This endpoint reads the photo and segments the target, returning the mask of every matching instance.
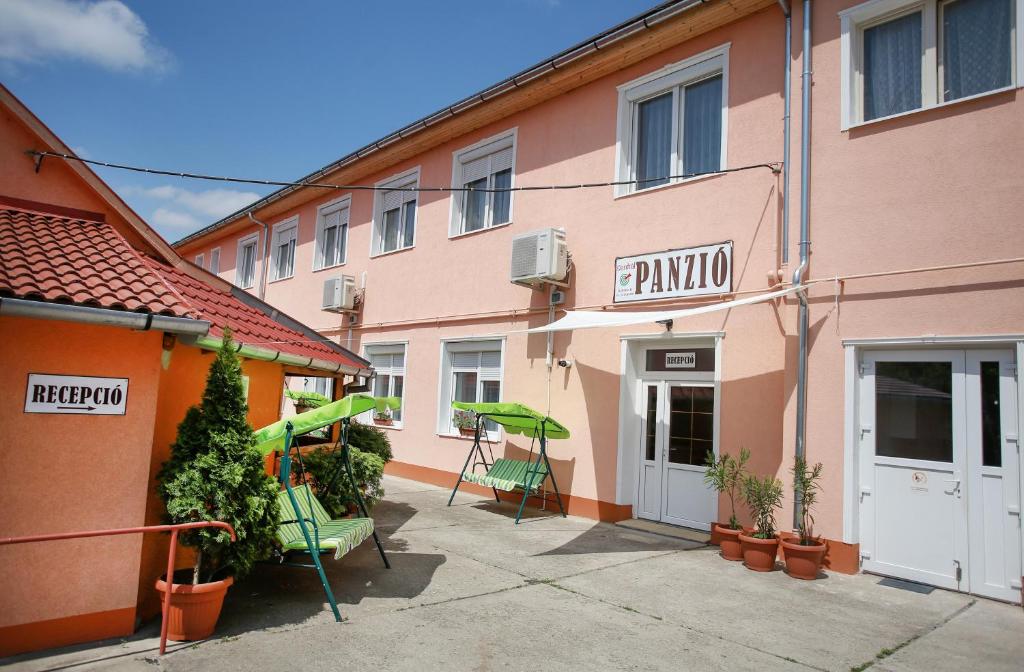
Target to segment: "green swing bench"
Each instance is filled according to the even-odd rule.
[[[278,479],[282,486],[277,497],[282,517],[277,532],[282,564],[293,566],[316,569],[336,621],[341,622],[341,616],[320,559],[321,553],[332,553],[337,561],[369,538],[373,538],[386,568],[390,568],[390,563],[378,537],[356,482],[349,457],[348,431],[351,418],[370,410],[397,409],[401,402],[395,398],[377,398],[362,394],[353,394],[342,399],[274,423],[255,432],[257,447],[264,456],[275,450],[281,453]],[[292,456],[293,448],[302,474],[306,474],[295,438],[337,423],[342,423],[336,450],[340,451],[341,463],[326,487],[329,492],[344,470],[356,496],[360,516],[342,519],[332,519],[308,484],[292,484]],[[291,561],[292,555],[308,555],[313,564]]]
[[[547,440],[569,438],[569,430],[558,422],[520,403],[464,402],[452,402],[452,409],[473,412],[477,418],[474,427],[474,440],[462,470],[449,499],[448,506],[452,504],[455,495],[463,481],[491,488],[497,502],[501,501],[499,491],[510,492],[518,490],[523,493],[515,519],[515,525],[520,522],[527,499],[540,491],[543,502],[548,503],[547,494],[543,489],[546,481],[550,480],[561,515],[566,515],[547,454]],[[492,452],[489,461],[482,448],[481,437],[486,437],[485,420],[490,420],[500,425],[510,434],[527,436],[532,439],[529,457],[525,461],[506,458],[494,459]],[[534,444],[539,444],[535,461],[533,457]],[[476,467],[485,467],[484,473],[477,473]]]

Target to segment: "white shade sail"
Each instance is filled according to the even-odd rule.
[[[801,287],[795,286],[772,292],[693,308],[655,311],[630,312],[606,311],[566,311],[565,316],[547,325],[526,330],[529,333],[542,333],[583,329],[615,327],[654,323],[699,315],[772,300],[797,292]]]

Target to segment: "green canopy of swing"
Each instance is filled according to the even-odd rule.
[[[291,423],[293,436],[300,436],[333,424],[343,419],[352,417],[370,410],[383,412],[387,409],[398,410],[402,401],[396,397],[374,397],[364,394],[358,393],[349,395],[341,399],[288,418],[282,419],[255,432],[256,448],[265,456],[273,450],[285,451],[284,440],[287,430],[287,424]]]
[[[545,438],[558,439],[569,438],[570,434],[568,429],[557,421],[538,412],[522,404],[513,402],[453,402],[452,407],[457,410],[472,411],[479,415],[483,415],[502,426],[509,434],[519,434],[534,438],[538,436],[541,425],[543,425]]]

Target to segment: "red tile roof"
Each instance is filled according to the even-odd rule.
[[[75,215],[40,212],[4,204],[0,206],[0,295],[180,317],[198,317],[191,307],[156,273],[143,261],[143,257],[110,225],[97,216],[95,221],[87,218],[87,213]]]
[[[303,357],[311,357],[355,368],[369,368],[367,363],[338,345],[329,344],[312,332],[304,333],[283,324],[258,307],[258,300],[248,296],[245,302],[228,291],[218,289],[168,265],[146,257],[146,263],[170,285],[178,291],[200,317],[211,322],[210,336],[221,337],[224,327],[230,327],[234,338],[241,343]],[[267,311],[275,311],[270,306],[266,306]]]

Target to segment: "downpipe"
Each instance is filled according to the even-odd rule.
[[[786,0],[777,0],[784,15],[785,21],[784,76],[784,108],[783,127],[784,137],[783,160],[783,207],[781,244],[782,250],[781,263],[786,266],[789,261],[790,190],[791,154],[791,113],[792,93],[791,89],[792,67],[792,24],[791,7]]]

